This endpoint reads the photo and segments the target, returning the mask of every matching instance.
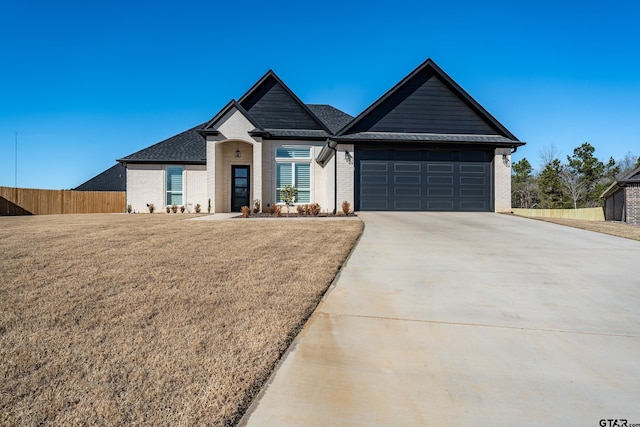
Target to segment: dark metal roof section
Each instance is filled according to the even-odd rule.
[[[320,119],[315,116],[311,111],[278,77],[273,71],[269,70],[238,102],[263,129],[313,130],[322,130],[330,134],[329,130]]]
[[[206,164],[206,140],[199,132],[204,125],[202,124],[174,136],[116,161],[123,163],[170,163],[193,164]]]
[[[75,188],[72,190],[81,191],[126,191],[126,169],[124,165],[118,162],[117,164],[99,174]]]
[[[316,117],[320,119],[330,131],[334,134],[348,124],[354,117],[330,105],[322,104],[306,104]]]
[[[391,89],[336,134],[344,139],[358,139],[371,138],[371,133],[379,133],[396,136],[386,139],[391,140],[415,141],[414,134],[431,134],[446,139],[446,135],[496,136],[502,141],[509,140],[512,146],[524,145],[429,58]]]

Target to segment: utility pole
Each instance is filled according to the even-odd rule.
[[[17,171],[18,165],[18,133],[19,132],[15,131],[15,178],[14,187],[17,188],[18,170]]]

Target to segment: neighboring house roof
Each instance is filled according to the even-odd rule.
[[[122,163],[171,163],[194,164],[206,164],[206,139],[198,132],[205,124],[201,124],[165,140],[130,155],[116,160]]]
[[[620,179],[616,181],[604,191],[600,197],[603,198],[607,198],[622,188],[629,184],[640,183],[640,166],[627,174]]]
[[[455,141],[461,135],[469,135],[468,142],[476,136],[486,137],[482,142],[506,142],[513,146],[524,145],[430,59],[428,59],[408,75],[337,133],[340,139],[375,139],[374,134],[386,135],[381,138],[387,141],[446,141],[453,135]],[[424,135],[434,135],[428,138]]]
[[[640,167],[638,167],[630,172],[626,175],[620,180],[618,180],[618,182],[629,183],[634,183],[638,181],[640,181]]]
[[[73,189],[77,191],[126,191],[126,169],[123,164],[119,163],[113,166]]]
[[[306,104],[309,109],[321,120],[330,131],[334,134],[348,124],[354,117],[330,105],[322,104]]]

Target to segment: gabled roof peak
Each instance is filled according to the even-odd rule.
[[[331,133],[325,124],[299,99],[277,75],[271,68],[237,101],[264,129],[295,129],[320,130]]]
[[[241,106],[239,102],[233,99],[211,119],[205,124],[199,132],[204,135],[205,134],[210,134],[216,132],[215,126],[219,121],[223,117],[232,109],[234,108],[239,111],[249,120],[251,124],[255,126],[257,131],[265,131],[256,120]]]
[[[519,140],[512,134],[439,67],[432,58],[428,58],[337,133],[342,136],[351,133],[371,131],[417,133],[436,133],[489,134],[500,135],[515,141]]]
[[[635,177],[637,176],[640,177],[640,167],[637,167],[624,176],[621,180],[630,180]]]

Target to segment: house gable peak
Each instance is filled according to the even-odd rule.
[[[253,117],[261,129],[319,130],[330,133],[325,125],[284,83],[273,71],[269,70],[256,84],[239,99],[238,103],[249,115]]]
[[[444,134],[499,135],[518,142],[515,137],[437,65],[430,57],[338,132],[338,136],[366,132],[409,133],[407,134]]]

